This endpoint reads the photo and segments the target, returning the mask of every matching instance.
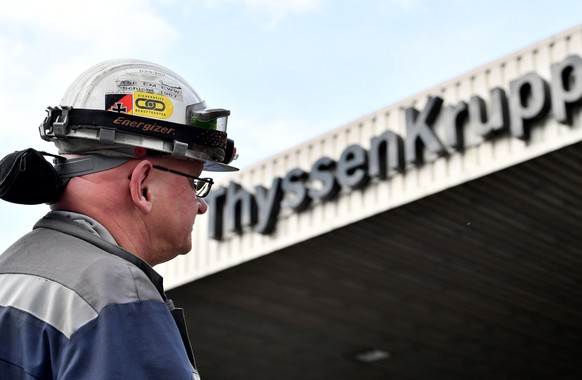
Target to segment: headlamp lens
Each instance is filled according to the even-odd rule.
[[[208,121],[204,121],[192,116],[189,121],[190,125],[201,128],[213,130],[217,130],[222,132],[226,132],[227,126],[227,121],[228,117],[222,117],[212,120]]]
[[[195,109],[197,105],[187,106],[187,119],[189,124],[199,128],[201,128],[226,132],[227,128],[227,121],[230,111],[223,109],[205,109],[197,110]]]

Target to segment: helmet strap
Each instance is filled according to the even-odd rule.
[[[69,159],[55,163],[55,169],[58,175],[58,178],[62,180],[67,180],[74,177],[94,173],[111,169],[121,165],[132,158],[126,157],[112,157],[95,154],[91,154]]]

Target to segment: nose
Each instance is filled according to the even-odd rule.
[[[198,210],[198,214],[202,214],[206,213],[208,209],[208,205],[204,199],[202,198],[197,197],[197,200],[199,205]]]

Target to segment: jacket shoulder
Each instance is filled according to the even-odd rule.
[[[82,298],[93,308],[98,311],[109,304],[136,302],[154,300],[163,301],[158,291],[144,272],[132,263],[106,251],[84,240],[53,230],[41,228],[34,230],[20,239],[3,253],[0,257],[0,273],[16,273],[36,276],[50,280],[76,292]]]

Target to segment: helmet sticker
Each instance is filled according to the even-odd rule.
[[[133,98],[132,94],[105,94],[105,110],[120,113],[133,114]]]
[[[144,92],[134,92],[134,115],[148,117],[163,119],[169,118],[173,112],[173,105],[170,99],[166,96]]]
[[[183,101],[183,91],[181,87],[160,81],[158,82],[154,82],[138,80],[122,79],[124,80],[116,80],[118,91],[127,93],[132,92],[144,92],[163,95],[179,101]]]

